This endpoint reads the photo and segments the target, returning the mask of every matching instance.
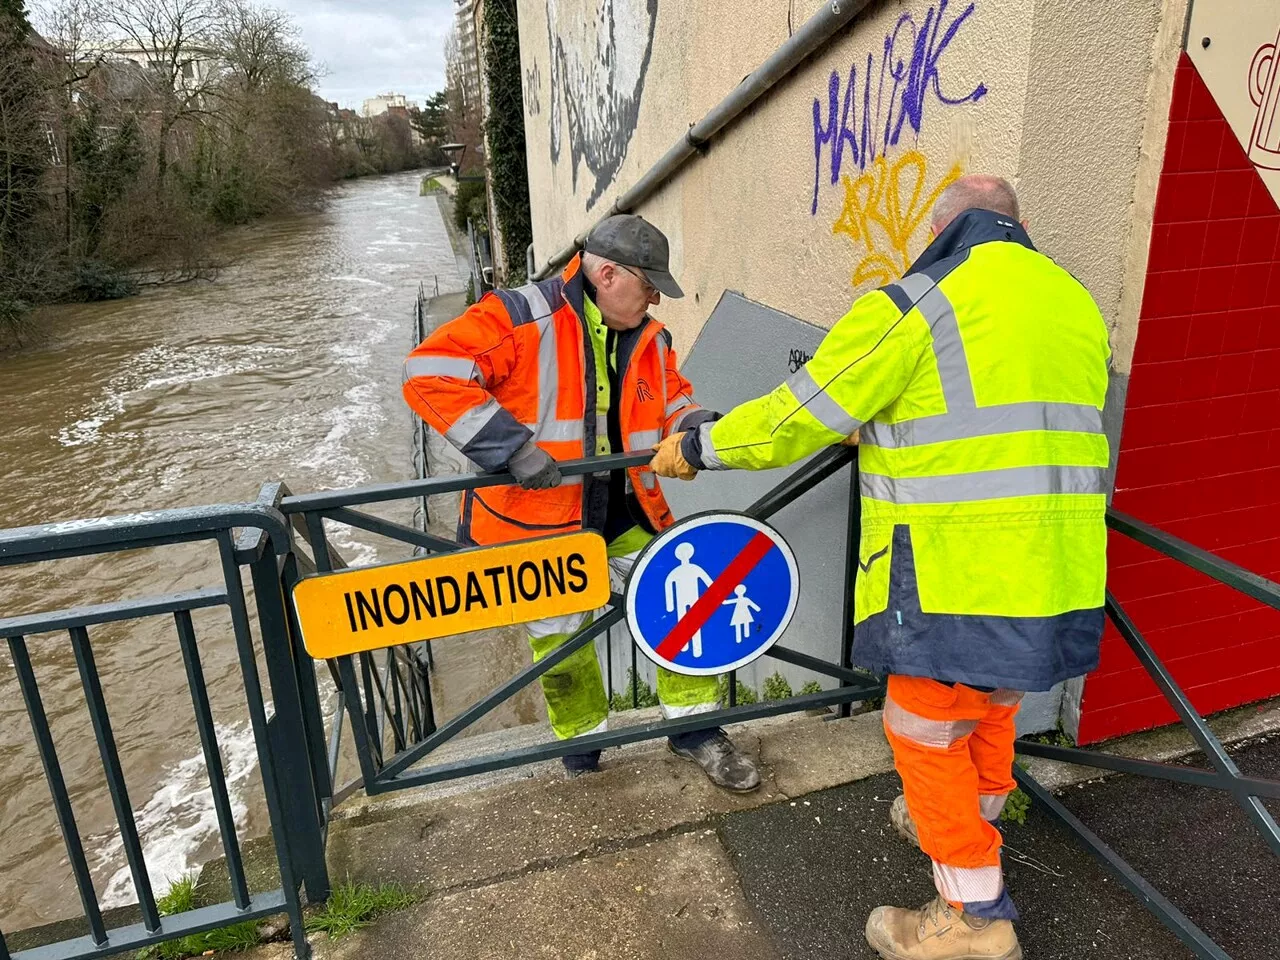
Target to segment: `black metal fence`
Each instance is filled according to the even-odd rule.
[[[569,741],[557,740],[455,762],[421,766],[437,750],[551,669],[622,621],[625,614],[617,603],[550,653],[437,727],[430,715],[429,683],[422,684],[427,696],[414,700],[413,680],[430,669],[425,654],[385,651],[385,668],[379,671],[370,654],[338,659],[335,669],[361,767],[358,784],[369,794],[384,793],[582,752],[667,736],[718,725],[834,705],[846,705],[883,694],[883,683],[848,666],[852,639],[852,590],[856,561],[846,565],[846,628],[832,662],[781,646],[773,646],[765,655],[840,681],[835,689],[747,705],[736,704],[736,679],[730,674],[728,702],[724,709],[579,737]],[[342,523],[410,545],[421,552],[438,553],[460,549],[458,542],[375,516],[356,507],[401,500],[410,500],[511,482],[505,475],[471,474],[368,487],[358,490],[282,497],[278,508],[303,531],[317,571],[335,570],[335,551],[326,534],[325,521]],[[745,512],[763,520],[841,470],[856,471],[856,456],[846,448],[833,448],[817,456]],[[653,454],[642,452],[560,463],[561,473],[569,477],[645,464]],[[422,717],[409,706],[418,703]]]
[[[1016,747],[1021,754],[1105,770],[1209,787],[1228,793],[1242,806],[1273,853],[1280,857],[1280,828],[1260,798],[1280,799],[1280,781],[1244,776],[1170,672],[1109,590],[1106,596],[1106,613],[1128,646],[1161,691],[1214,769],[1208,770],[1183,765],[1135,759],[1095,751],[1019,740]],[[1026,771],[1014,768],[1018,783],[1058,818],[1123,886],[1127,888],[1201,960],[1231,960],[1226,952]],[[1280,610],[1280,585],[1115,510],[1108,512],[1109,528],[1274,608]]]
[[[81,903],[86,935],[14,953],[15,960],[51,960],[108,955],[287,911],[299,958],[307,954],[299,894],[303,884],[311,901],[328,897],[317,769],[296,746],[309,742],[302,704],[316,689],[311,660],[291,658],[279,565],[291,557],[286,519],[275,509],[250,503],[193,509],[155,511],[137,515],[0,531],[0,566],[30,565],[43,561],[208,540],[217,548],[223,583],[196,591],[0,619],[0,637],[6,638]],[[91,631],[103,624],[159,616],[173,617],[175,643],[180,646],[230,879],[231,901],[169,916],[160,916],[94,655]],[[63,632],[73,651],[139,907],[141,922],[107,929],[30,654],[28,637]],[[270,892],[251,893],[247,881],[191,613],[205,608],[226,608],[236,646],[282,886]],[[256,597],[259,633],[256,645],[241,568],[248,565]],[[248,539],[266,546],[250,553],[239,549],[233,531],[238,526],[252,531]],[[259,648],[266,665],[273,712],[269,718],[258,661]],[[0,960],[9,960],[10,953],[0,932]]]

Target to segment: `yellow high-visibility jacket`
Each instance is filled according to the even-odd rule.
[[[1080,282],[1035,249],[1020,224],[990,211],[969,210],[945,229],[903,279],[859,298],[824,340],[815,356],[781,387],[687,433],[681,449],[694,466],[705,469],[763,469],[790,464],[861,429],[860,464],[862,528],[856,592],[854,662],[879,674],[908,674],[985,687],[1039,690],[1096,668],[1102,627],[1106,566],[1106,484],[1109,450],[1101,419],[1108,384],[1109,334],[1097,306]]]

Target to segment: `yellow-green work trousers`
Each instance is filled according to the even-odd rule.
[[[590,644],[577,651],[540,678],[552,728],[558,738],[563,739],[606,730],[609,705],[595,644]],[[657,692],[664,716],[674,718],[717,709],[718,678],[714,676],[684,676],[658,667]],[[587,612],[543,619],[528,623],[529,640],[535,662],[557,649],[573,634],[592,619],[593,613]],[[640,551],[653,537],[637,525],[608,544],[610,572],[615,591],[620,591]]]

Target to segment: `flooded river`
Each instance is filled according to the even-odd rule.
[[[410,416],[400,396],[401,363],[412,342],[412,307],[419,282],[457,292],[464,286],[436,198],[418,196],[417,174],[352,182],[333,191],[323,211],[240,229],[225,240],[236,263],[215,281],[160,288],[125,301],[51,309],[40,320],[48,339],[0,358],[0,410],[4,410],[0,527],[132,511],[255,499],[262,481],[284,479],[296,493],[413,478]],[[90,631],[156,892],[219,852],[215,819],[172,619],[156,618]],[[0,645],[0,929],[13,930],[79,913],[78,900],[7,649]],[[70,645],[65,634],[27,638],[100,898],[107,907],[134,899]],[[201,588],[219,583],[216,550],[207,542],[0,570],[0,616]],[[267,831],[235,652],[223,610],[194,613],[236,814],[246,836]],[[445,704],[515,666],[457,645],[437,655],[460,676]],[[347,530],[331,534],[351,563],[407,557],[409,549]],[[412,522],[412,504],[403,502],[377,511],[401,522]],[[499,724],[534,718],[507,716]]]

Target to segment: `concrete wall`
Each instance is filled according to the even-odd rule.
[[[1115,357],[1107,420],[1114,449],[1118,444],[1168,121],[1170,93],[1186,21],[1188,0],[1113,0],[1105,4],[1060,0],[880,0],[741,118],[639,210],[672,240],[673,268],[689,296],[653,311],[672,330],[678,351],[686,355],[725,290],[824,329],[833,325],[857,295],[899,277],[928,242],[928,214],[941,187],[963,172],[993,172],[1015,181],[1036,243],[1089,286],[1112,327]],[[813,0],[765,0],[749,5],[726,0],[531,0],[519,10],[534,237],[539,266],[595,220],[698,120],[821,6]]]
[[[937,188],[956,172],[982,170],[1010,176],[1022,190],[1034,237],[1090,286],[1117,332],[1119,370],[1126,372],[1137,304],[1125,302],[1125,276],[1141,267],[1149,226],[1174,59],[1183,28],[1186,0],[1121,0],[1103,5],[1059,0],[874,1],[855,23],[773,91],[640,211],[669,233],[678,274],[691,296],[658,312],[686,350],[725,288],[828,328],[857,294],[898,276],[927,241],[927,214]],[[540,263],[595,219],[697,120],[820,6],[810,0],[769,0],[748,6],[723,0],[537,0],[520,6],[534,236]],[[838,103],[830,128],[832,89]]]

